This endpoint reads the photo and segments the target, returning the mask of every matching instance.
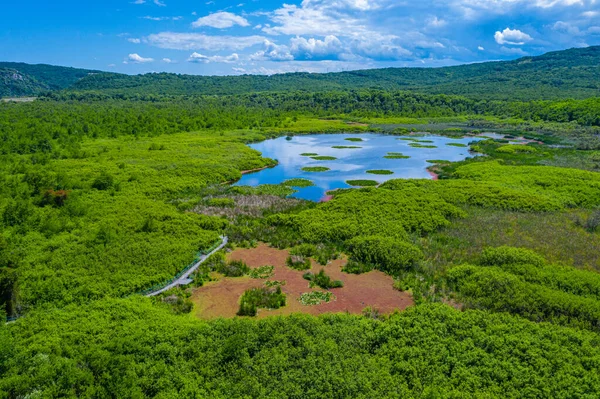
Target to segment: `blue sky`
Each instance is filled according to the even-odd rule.
[[[321,72],[394,66],[441,66],[490,60],[510,59],[568,48],[600,44],[600,0],[286,0],[222,0],[206,1],[162,0],[106,0],[100,1],[62,0],[21,0],[3,3],[0,15],[0,60],[63,65],[112,71],[132,74],[161,71],[207,75],[264,74],[300,71]]]

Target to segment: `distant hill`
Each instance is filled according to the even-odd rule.
[[[0,97],[34,96],[47,91],[52,91],[65,89],[71,86],[81,79],[93,73],[98,73],[99,71],[41,64],[34,65],[24,63],[0,62]]]
[[[273,91],[306,90],[311,92],[368,88],[406,90],[434,94],[452,94],[484,99],[516,99],[520,100],[573,98],[580,99],[600,96],[600,46],[547,53],[541,56],[521,58],[513,61],[491,62],[440,68],[395,68],[364,70],[324,74],[294,73],[269,76],[248,75],[240,76],[200,76],[159,73],[132,76],[117,74],[101,74],[91,75],[77,82],[71,89],[78,91],[100,91],[114,94],[205,95],[222,95]]]
[[[293,73],[268,76],[254,75],[232,76],[206,76],[154,73],[134,76],[72,68],[11,63],[0,63],[0,67],[18,71],[25,80],[19,81],[5,77],[1,79],[0,96],[15,95],[34,95],[44,90],[94,91],[107,94],[144,95],[229,95],[275,91],[303,90],[313,92],[374,88],[388,90],[402,90],[433,94],[452,94],[478,99],[519,100],[552,99],[600,97],[600,45],[548,53],[540,56],[522,58],[512,61],[489,62],[440,68],[394,68],[363,70],[325,74]]]

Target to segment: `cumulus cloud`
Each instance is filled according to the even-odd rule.
[[[154,61],[154,59],[152,58],[145,58],[136,53],[132,53],[134,54],[129,54],[125,62],[123,63],[136,63],[134,64],[149,63]]]
[[[186,33],[160,32],[162,33],[152,34],[145,38],[145,42],[149,44],[160,48],[178,50],[207,50],[211,51],[230,50],[240,50],[264,43],[266,38],[262,36],[212,36],[194,33]]]
[[[236,25],[246,27],[250,25],[248,21],[245,18],[229,12],[217,12],[204,17],[200,18],[191,25],[196,28],[205,26],[222,29],[234,27],[232,26]]]
[[[344,51],[342,43],[336,36],[331,35],[324,37],[324,40],[315,39],[315,38],[306,39],[302,37],[296,37],[290,40],[290,52],[296,60],[324,60],[339,59]]]
[[[141,40],[138,38],[128,38],[127,41],[131,43],[137,44],[141,43]]]
[[[497,43],[501,45],[522,45],[533,40],[531,36],[517,29],[513,30],[509,28],[505,28],[502,32],[498,31],[495,33],[494,38]]]
[[[208,56],[193,52],[188,59],[188,62],[209,64],[207,63],[234,63],[240,60],[238,54],[234,53],[228,56],[218,56],[220,55]]]
[[[284,45],[279,45],[269,40],[264,40],[263,45],[264,46],[263,50],[259,51],[254,54],[250,56],[250,59],[256,61],[263,61],[267,60],[272,61],[290,61],[294,59],[288,47]]]
[[[163,58],[162,61],[163,62],[168,64],[175,63],[174,61],[169,58]]]

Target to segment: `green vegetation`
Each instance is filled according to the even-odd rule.
[[[344,286],[343,282],[338,280],[333,280],[326,274],[324,269],[321,269],[319,273],[315,274],[308,272],[303,275],[303,278],[310,282],[309,286],[310,288],[319,287],[323,289],[327,290],[335,288],[340,288]]]
[[[265,287],[261,288],[255,288],[245,291],[240,300],[240,306],[237,314],[240,316],[256,316],[259,308],[274,309],[278,309],[286,305],[286,296],[282,292],[279,286],[273,289]]]
[[[304,156],[310,157],[317,156],[320,154],[316,153],[303,153],[299,155]]]
[[[339,145],[337,146],[332,146],[332,148],[337,149],[359,149],[363,147],[358,146],[343,146]]]
[[[290,179],[283,182],[282,185],[292,187],[309,187],[314,186],[313,182],[307,179],[297,178],[293,179]]]
[[[388,153],[388,155],[384,156],[384,158],[389,159],[409,159],[412,157],[404,155],[401,153]]]
[[[311,291],[312,292],[303,293],[300,297],[300,302],[302,305],[309,306],[319,305],[322,303],[327,303],[333,300],[335,300],[335,296],[331,292]]]
[[[311,263],[310,258],[299,255],[290,255],[286,260],[286,262],[287,266],[293,269],[301,271],[310,269],[311,267]]]
[[[318,166],[320,167],[303,167],[302,170],[306,172],[325,172],[330,170],[330,168],[324,167]]]
[[[380,175],[390,175],[394,174],[394,172],[389,170],[369,170],[365,173]]]
[[[372,180],[349,180],[345,182],[350,186],[361,187],[371,187],[379,185],[379,182]]]
[[[450,142],[452,143],[446,143],[447,146],[451,146],[455,147],[466,148],[468,147],[468,145],[460,143],[454,143]]]
[[[508,62],[435,69],[365,71],[326,75],[298,74],[267,76],[214,77],[155,74],[136,76],[101,74],[79,78],[76,73],[38,66],[29,72],[1,64],[0,80],[19,70],[21,92],[39,92],[75,84],[74,90],[42,94],[34,103],[0,102],[0,314],[19,319],[0,326],[0,397],[524,397],[595,397],[600,390],[600,276],[600,101],[597,97],[598,49],[591,47]],[[335,190],[332,201],[318,204],[291,198],[295,188],[314,185],[309,179],[291,179],[282,184],[253,187],[230,186],[243,172],[276,165],[245,144],[270,138],[320,132],[358,134],[369,131],[390,134],[434,131],[454,139],[481,132],[498,132],[504,139],[483,139],[470,147],[484,155],[457,162],[429,160],[441,180],[355,181],[358,188]],[[192,307],[193,292],[219,272],[255,287],[239,297],[239,315],[255,316],[260,309],[276,309],[286,304],[282,281],[272,281],[274,266],[251,268],[242,261],[227,261],[224,250],[212,256],[195,271],[192,284],[148,299],[138,294],[171,280],[209,251],[224,234],[232,247],[254,248],[261,242],[289,251],[288,267],[310,271],[313,260],[324,266],[343,255],[349,257],[343,272],[357,274],[378,270],[393,276],[394,287],[412,296],[417,305],[399,314],[385,315],[370,307],[363,315],[285,316],[259,320],[248,318],[197,320],[203,309]],[[300,304],[314,306],[337,299],[327,290],[340,285],[323,271],[304,274],[316,291],[301,294]],[[415,147],[432,148],[421,136],[398,138]],[[389,152],[385,158],[406,159],[403,153]],[[525,145],[509,144],[516,137],[525,137]],[[307,171],[328,171],[326,167],[310,167]],[[301,155],[324,159],[315,152]]]
[[[345,138],[346,141],[356,142],[360,142],[365,141],[361,138]]]
[[[249,275],[251,278],[258,279],[266,279],[272,277],[274,272],[274,266],[270,266],[269,265],[265,266],[261,266],[257,268],[250,270]]]
[[[437,148],[437,146],[433,145],[427,145],[421,144],[417,142],[413,142],[408,145],[414,148],[432,149]]]
[[[324,161],[333,160],[337,160],[338,158],[331,156],[313,156],[312,159],[317,160]]]

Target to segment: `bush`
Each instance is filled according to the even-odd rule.
[[[307,270],[311,268],[311,263],[310,258],[297,255],[290,255],[286,260],[286,265],[293,269],[302,271],[303,270]]]
[[[374,265],[380,270],[390,274],[396,274],[412,266],[423,257],[421,250],[416,246],[405,241],[388,237],[378,236],[367,236],[365,237],[358,237],[348,241],[347,246],[351,255],[353,260]]]
[[[111,188],[115,185],[115,181],[113,176],[108,173],[104,171],[93,181],[92,186],[92,188],[94,188],[98,190],[107,190]]]
[[[231,208],[235,207],[235,202],[233,199],[229,198],[212,198],[207,201],[207,205],[209,206],[218,207],[227,207]]]
[[[343,268],[342,271],[346,273],[353,274],[360,274],[367,273],[375,269],[375,267],[371,264],[367,264],[350,259],[347,263]]]
[[[240,260],[233,260],[226,263],[220,264],[216,270],[221,273],[227,277],[240,277],[245,275],[250,272],[250,268],[246,264],[246,263]]]
[[[326,274],[324,269],[321,269],[321,271],[315,275],[315,274],[308,272],[303,275],[303,278],[310,282],[309,286],[312,288],[316,286],[320,287],[320,288],[328,290],[334,288],[340,288],[344,286],[343,282],[339,280],[334,281],[328,276]]]
[[[494,266],[501,266],[511,264],[528,264],[537,266],[541,266],[546,263],[545,259],[533,251],[527,249],[504,246],[500,247],[494,248],[486,248],[483,252],[480,261],[481,265]]]
[[[237,314],[240,316],[256,316],[257,312],[259,308],[276,309],[286,305],[286,295],[282,293],[280,285],[273,289],[264,287],[250,289],[245,291],[240,300],[240,306]]]

